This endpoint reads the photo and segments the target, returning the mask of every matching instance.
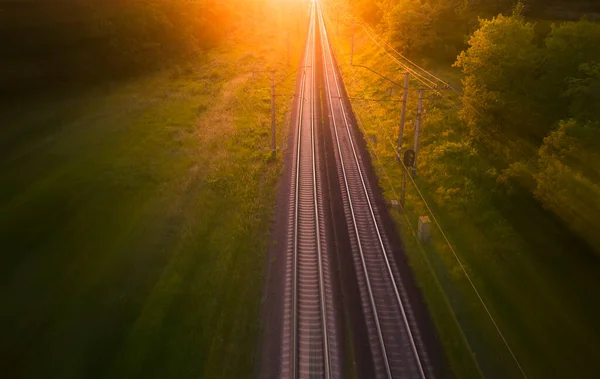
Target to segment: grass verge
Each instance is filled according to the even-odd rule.
[[[5,125],[1,139],[0,220],[1,260],[0,291],[4,303],[0,315],[0,371],[10,378],[91,378],[112,377],[241,378],[254,376],[260,299],[276,182],[281,168],[281,157],[270,157],[270,100],[267,77],[252,70],[285,66],[286,46],[282,20],[252,32],[233,36],[230,45],[210,53],[197,62],[127,82],[108,84],[84,93],[60,94],[32,100],[26,104],[8,104],[0,109]],[[281,142],[294,83],[293,78],[278,85],[277,110],[277,140]],[[291,35],[292,64],[298,62],[304,35]]]

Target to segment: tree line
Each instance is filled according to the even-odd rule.
[[[483,188],[501,202],[509,203],[515,199],[530,198],[556,216],[580,237],[600,251],[600,168],[600,38],[600,25],[596,21],[600,5],[587,1],[573,2],[532,0],[515,3],[511,1],[445,0],[392,0],[376,3],[369,0],[350,0],[355,11],[379,30],[402,53],[414,58],[451,64],[462,71],[461,107],[457,115],[457,130],[461,130],[461,141],[439,146],[440,156],[449,157],[448,151],[453,151],[462,157],[454,163],[465,165],[453,173],[463,177],[465,183]],[[578,22],[571,20],[577,11]],[[567,10],[561,18],[560,9]],[[555,19],[543,19],[549,15]]]
[[[485,151],[488,158],[498,170],[497,181],[508,185],[511,190],[528,192],[594,246],[600,247],[600,237],[597,232],[600,223],[600,78],[600,25],[586,20],[554,25],[541,44],[537,41],[534,25],[524,17],[522,5],[518,5],[510,16],[499,15],[489,20],[481,20],[479,28],[468,41],[469,47],[459,55],[455,65],[464,72],[463,100],[465,104],[459,118],[469,126],[469,140],[481,151]]]
[[[92,0],[88,1],[66,0],[47,1],[39,0],[6,0],[0,3],[0,37],[4,42],[0,91],[4,95],[26,93],[66,83],[87,83],[119,78],[145,72],[169,65],[173,62],[198,56],[202,51],[220,44],[234,25],[241,23],[263,2],[256,0],[233,0],[224,2],[215,0]]]

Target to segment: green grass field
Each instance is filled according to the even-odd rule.
[[[453,108],[444,101],[426,98],[420,147],[421,168],[417,183],[452,243],[457,253],[528,378],[594,378],[597,372],[595,364],[600,345],[599,307],[592,297],[600,289],[599,264],[596,258],[586,253],[561,225],[530,203],[516,204],[512,207],[501,206],[484,197],[462,198],[456,201],[453,190],[475,186],[461,174],[460,165],[477,165],[477,155],[465,161],[456,160],[457,169],[440,173],[427,165],[442,156],[449,160],[456,159],[452,150],[440,150],[440,144],[446,149],[463,141]],[[392,211],[396,220],[419,284],[424,294],[453,371],[460,378],[519,378],[523,376],[470,285],[439,231],[433,226],[432,243],[419,245],[412,232],[417,229],[417,218],[429,212],[409,181],[407,196],[406,217],[399,212]],[[399,120],[400,102],[372,102],[355,99],[352,104],[360,120],[383,191],[388,199],[399,198],[403,169],[395,161],[394,153]],[[347,27],[335,38],[338,58],[350,96],[357,98],[386,98],[389,84],[366,70],[349,66],[351,28]],[[356,34],[354,63],[368,66],[401,83],[402,71],[358,30]],[[417,95],[413,91],[409,97],[405,144],[412,145]],[[455,82],[457,74],[451,69],[437,68],[436,73]],[[398,99],[401,92],[395,88],[392,97]],[[417,88],[418,83],[411,83],[412,89]]]
[[[199,378],[253,378],[258,350],[259,309],[276,182],[281,168],[281,152],[275,160],[270,155],[270,100],[267,76],[250,72],[267,67],[285,67],[285,39],[274,24],[272,29],[263,29],[243,37],[195,62],[127,82],[107,84],[82,93],[59,93],[1,107],[2,121],[0,199],[0,295],[3,301],[0,317],[0,370],[5,378]],[[278,87],[277,110],[278,142],[283,140],[294,81],[292,77]],[[292,36],[292,64],[298,61],[304,37],[303,32]]]

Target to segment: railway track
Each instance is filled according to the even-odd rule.
[[[334,310],[328,255],[329,250],[327,222],[323,194],[324,190],[323,167],[320,150],[320,132],[319,105],[316,81],[316,6],[313,2],[311,6],[311,14],[309,30],[304,56],[303,71],[301,77],[296,129],[290,198],[293,210],[290,214],[289,224],[288,257],[288,280],[286,284],[286,311],[284,315],[284,336],[281,373],[281,378],[340,378],[339,360],[337,358],[337,345]]]
[[[349,116],[351,110],[344,101],[343,86],[330,45],[323,16],[318,2],[312,1],[310,19],[302,69],[298,77],[299,82],[291,140],[292,156],[289,162],[289,205],[287,211],[287,238],[281,251],[285,253],[284,307],[280,366],[277,377],[289,379],[306,378],[338,378],[342,376],[340,325],[342,318],[336,308],[330,257],[335,251],[339,260],[351,260],[355,267],[358,295],[364,319],[364,331],[372,360],[372,374],[367,374],[369,378],[385,379],[400,378],[433,379],[413,315],[394,258],[391,243],[384,229],[380,211],[375,204],[374,185],[367,177],[368,162],[362,156],[356,142],[360,137]],[[334,193],[341,198],[341,204],[331,205],[329,196]],[[345,231],[337,235],[340,228]],[[350,246],[346,250],[339,246]]]
[[[320,5],[316,5],[317,21],[319,26],[322,54],[324,84],[328,105],[339,180],[351,249],[351,254],[355,265],[359,290],[373,362],[374,374],[375,378],[410,378],[429,379],[433,378],[427,358],[422,348],[406,294],[403,288],[388,238],[383,230],[381,216],[374,200],[373,184],[368,180],[366,172],[366,163],[356,145],[357,138],[355,134],[357,129],[352,127],[349,115],[350,110],[344,102],[344,94],[329,41]]]

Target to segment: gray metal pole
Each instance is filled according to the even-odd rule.
[[[350,65],[353,65],[353,60],[354,44],[355,26],[354,22],[352,25],[352,37],[351,50]]]
[[[414,144],[415,158],[412,170],[413,176],[416,176],[416,171],[418,155],[418,144],[420,129],[422,109],[423,88],[420,88],[419,90],[418,107],[416,119],[415,131]]]
[[[400,123],[399,130],[396,161],[400,161],[402,158],[402,147],[404,128],[406,108],[408,90],[409,78],[409,72],[405,72],[404,87],[403,92],[402,103]]]
[[[272,70],[271,73],[271,122],[272,144],[272,154],[274,158],[276,154],[276,137],[275,114],[275,83],[274,78],[275,74],[275,70]]]

